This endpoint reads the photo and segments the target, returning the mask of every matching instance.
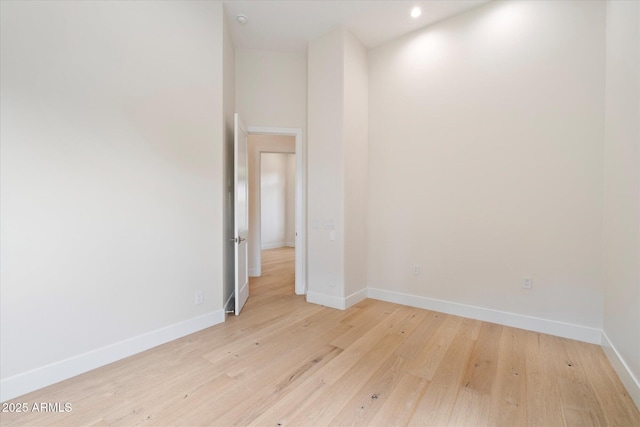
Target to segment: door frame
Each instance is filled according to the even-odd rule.
[[[295,293],[298,295],[305,295],[307,290],[306,270],[307,264],[306,225],[306,154],[304,149],[304,145],[302,128],[293,128],[258,126],[247,126],[248,135],[274,135],[293,136],[295,140],[296,176],[296,187],[295,191],[296,195],[295,212],[295,243],[296,247],[295,254]],[[259,257],[259,262],[261,262],[261,257]]]

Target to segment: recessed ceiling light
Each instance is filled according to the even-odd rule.
[[[242,25],[246,24],[248,21],[248,19],[246,15],[242,14],[238,14],[236,17],[237,22],[238,22]]]
[[[414,7],[411,11],[411,16],[412,18],[416,18],[420,16],[421,14],[421,9],[418,7]]]

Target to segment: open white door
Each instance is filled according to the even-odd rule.
[[[248,134],[247,129],[236,112],[235,117],[234,162],[234,203],[235,207],[234,230],[235,252],[235,314],[238,316],[249,296],[248,271],[248,247],[247,243],[248,231],[248,151],[247,146]]]

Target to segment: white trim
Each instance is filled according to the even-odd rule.
[[[248,275],[251,277],[260,277],[261,275],[261,268],[249,268],[248,271]]]
[[[640,381],[636,378],[631,370],[615,347],[609,339],[606,332],[602,331],[602,346],[605,353],[626,389],[638,408],[640,409]]]
[[[345,298],[341,297],[328,295],[316,292],[308,291],[306,300],[307,302],[321,305],[341,310],[345,310],[367,298],[367,289],[363,289],[350,295]]]
[[[284,246],[286,247],[290,247],[295,248],[295,242],[285,242]]]
[[[0,383],[0,401],[4,402],[30,392],[56,383],[125,358],[149,349],[223,322],[225,318],[224,310],[218,310],[213,312],[140,335],[94,350],[20,374],[4,379]]]
[[[359,291],[354,293],[350,295],[345,298],[345,308],[349,308],[367,298],[368,294],[368,292],[367,288],[364,288]]]
[[[379,289],[368,288],[367,297],[371,298],[440,312],[489,322],[562,337],[600,345],[602,341],[602,331],[599,329],[529,316],[447,301]]]
[[[292,246],[289,242],[278,242],[276,243],[268,243],[264,244],[263,242],[261,249],[264,250],[273,249]]]
[[[311,291],[308,291],[306,295],[306,300],[307,302],[321,305],[336,309],[342,310],[346,310],[345,299],[340,297],[328,295]]]
[[[303,132],[301,128],[270,127],[266,126],[247,126],[248,134],[276,135],[287,135],[295,137],[296,175],[296,223],[295,227],[296,235],[296,241],[295,246],[303,250],[296,250],[295,259],[295,293],[299,295],[307,294],[306,271],[307,262],[306,257],[306,179],[306,152],[304,146]]]

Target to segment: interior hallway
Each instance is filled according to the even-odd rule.
[[[282,247],[280,248],[262,250],[262,275],[258,277],[250,277],[250,298],[245,308],[249,307],[249,303],[255,296],[259,299],[267,295],[271,297],[288,295],[295,296],[295,247]]]

